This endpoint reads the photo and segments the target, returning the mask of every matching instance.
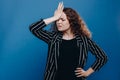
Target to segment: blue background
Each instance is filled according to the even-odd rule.
[[[30,33],[29,29],[29,25],[34,22],[35,22],[41,18],[45,18],[53,16],[54,11],[57,7],[59,1],[61,0],[0,0],[0,80],[43,80],[43,74],[45,66],[47,53],[47,44],[37,38]],[[120,0],[63,0],[65,7],[71,7],[77,11],[81,16],[84,20],[91,31],[93,36],[93,40],[102,47],[108,56],[109,59],[106,65],[101,68],[100,71],[93,73],[90,77],[89,75],[88,80],[120,80],[120,61],[120,12],[120,8],[119,3],[120,5]],[[90,53],[89,56],[87,64],[86,69],[91,65],[94,60],[94,58]]]

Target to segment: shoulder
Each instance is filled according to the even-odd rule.
[[[79,36],[81,40],[86,41],[90,40],[92,39],[84,35],[81,35]]]
[[[96,43],[91,39],[93,38],[86,37],[88,36],[80,35],[80,39],[83,43],[88,44],[90,44],[93,43],[91,44]]]

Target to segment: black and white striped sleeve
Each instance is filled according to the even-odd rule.
[[[106,54],[105,53],[97,44],[90,39],[89,38],[88,43],[89,49],[92,54],[95,55],[96,59],[95,61],[91,66],[91,67],[94,71],[98,71],[107,61],[107,59],[108,59]]]
[[[33,34],[47,43],[49,43],[51,41],[52,37],[52,32],[49,32],[43,29],[46,25],[44,21],[43,20],[42,18],[41,20],[35,23],[32,24],[32,26],[31,24],[29,28],[30,30]]]

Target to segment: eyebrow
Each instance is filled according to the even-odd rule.
[[[66,19],[64,18],[59,18],[62,19]]]

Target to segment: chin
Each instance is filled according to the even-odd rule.
[[[58,31],[62,32],[64,30],[58,29]]]

